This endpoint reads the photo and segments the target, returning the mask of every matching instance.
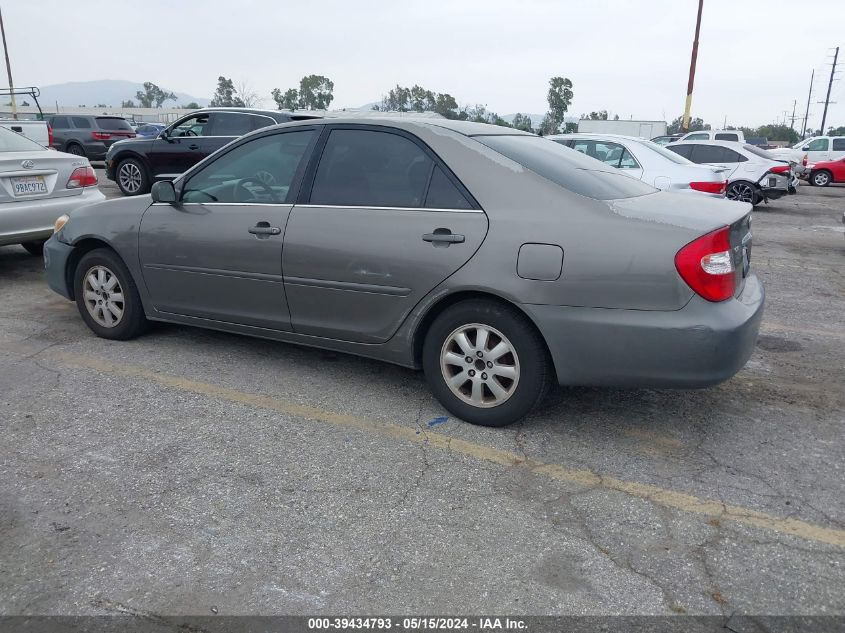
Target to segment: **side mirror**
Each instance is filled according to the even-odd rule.
[[[158,181],[152,185],[151,192],[152,201],[156,202],[172,204],[176,202],[176,193],[172,181]]]
[[[169,138],[169,134],[167,128],[164,128],[159,134],[159,138],[166,140],[170,139]]]
[[[806,145],[801,148],[802,151],[809,151],[809,145]]]

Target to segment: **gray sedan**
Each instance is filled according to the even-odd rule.
[[[97,336],[125,340],[141,334],[149,320],[181,323],[356,354],[423,370],[437,399],[455,416],[474,423],[499,427],[521,418],[542,400],[552,384],[699,387],[725,381],[742,367],[753,350],[763,310],[764,288],[750,269],[750,205],[659,191],[551,141],[507,128],[441,119],[330,119],[295,122],[261,130],[232,142],[172,182],[157,182],[149,196],[108,201],[75,211],[44,249],[51,288],[77,303],[82,318]]]

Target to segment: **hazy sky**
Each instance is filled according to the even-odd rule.
[[[270,89],[296,86],[303,74],[324,74],[335,82],[333,107],[355,107],[378,99],[397,83],[451,93],[461,104],[480,103],[501,114],[544,111],[549,76],[568,76],[575,86],[570,115],[604,108],[623,117],[671,120],[683,111],[697,0],[581,0],[575,1],[433,0],[272,1],[259,0],[1,0],[15,79],[20,86],[100,79],[150,80],[164,87],[202,97],[211,97],[219,74],[248,82],[270,102]],[[845,0],[705,0],[692,114],[714,124],[756,125],[780,119],[797,98],[799,114],[804,115],[811,69],[817,68],[813,102],[825,98],[832,46],[845,46]],[[828,124],[845,125],[845,80],[834,83]],[[822,105],[811,104],[810,128],[820,124]]]

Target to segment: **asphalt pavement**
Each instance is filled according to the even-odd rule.
[[[447,416],[417,372],[350,356],[180,326],[158,325],[137,341],[113,342],[93,337],[73,305],[46,288],[41,261],[15,246],[0,249],[0,614],[186,614],[443,613],[574,614],[845,614],[845,327],[845,238],[842,223],[845,187],[801,188],[798,194],[755,211],[752,267],[767,285],[768,301],[758,346],[747,366],[730,382],[698,391],[586,389],[557,389],[541,411],[505,430],[475,427]],[[102,189],[119,196],[98,169]]]

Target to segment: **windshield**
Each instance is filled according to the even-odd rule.
[[[16,132],[11,131],[7,128],[0,126],[0,152],[11,152],[34,151],[42,150],[47,151],[45,147],[27,138]]]
[[[523,136],[498,135],[494,136],[473,136],[474,139],[539,175],[572,192],[588,197],[600,200],[606,200],[636,197],[653,193],[657,190],[631,177],[607,169],[602,163],[581,153],[550,140],[528,135]]]
[[[649,149],[659,154],[663,157],[677,164],[689,165],[694,163],[659,144],[651,141],[641,140],[637,142],[645,146]]]

